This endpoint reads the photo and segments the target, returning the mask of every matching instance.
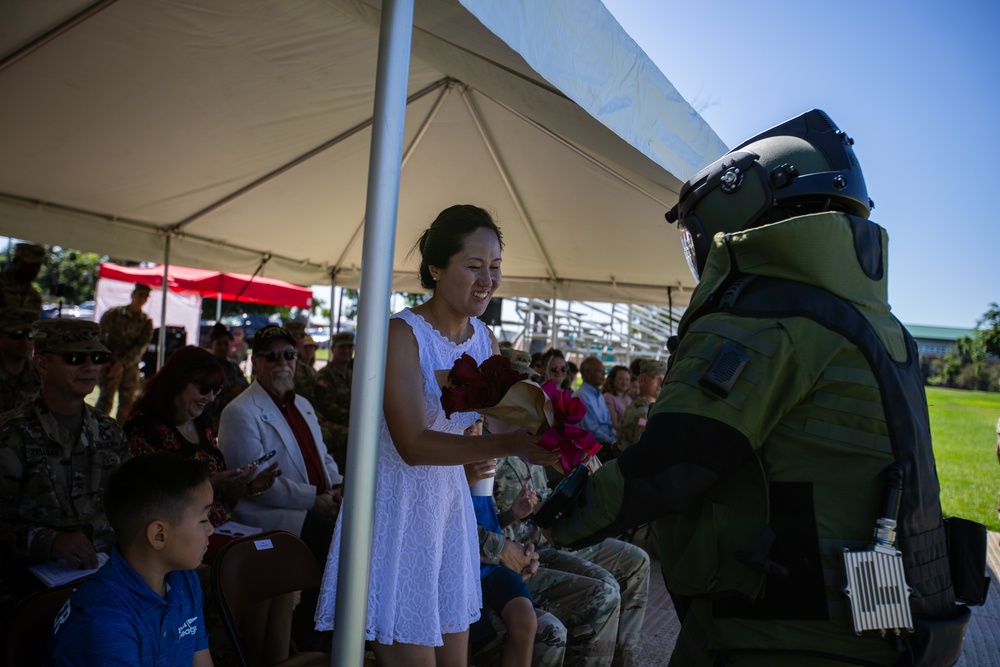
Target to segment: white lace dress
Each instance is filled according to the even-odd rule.
[[[481,600],[478,538],[470,492],[462,466],[410,466],[403,461],[392,442],[383,416],[379,445],[372,555],[365,637],[387,645],[394,642],[441,647],[443,634],[463,631],[480,616]],[[440,404],[440,391],[433,371],[450,368],[464,352],[480,363],[492,354],[490,334],[483,323],[473,317],[474,335],[459,346],[444,338],[417,314],[407,309],[396,315],[410,325],[418,344],[427,424],[431,430],[460,434],[479,417],[474,413],[457,413],[447,420]],[[334,627],[334,618],[342,524],[338,521],[324,574],[316,615],[316,629],[329,630]]]

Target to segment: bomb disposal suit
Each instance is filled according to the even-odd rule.
[[[958,658],[969,610],[955,605],[924,393],[914,342],[889,311],[886,279],[887,235],[867,218],[871,205],[850,141],[822,111],[813,110],[752,138],[688,181],[667,220],[678,221],[688,258],[699,282],[679,329],[679,339],[658,398],[639,442],[596,472],[574,505],[552,528],[555,542],[573,547],[585,544],[656,519],[663,573],[683,625],[670,665],[951,664]],[[904,489],[898,517],[897,548],[903,555],[915,632],[853,632],[841,552],[870,548],[888,466],[896,461],[904,468]]]

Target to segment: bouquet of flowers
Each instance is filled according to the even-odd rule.
[[[500,355],[493,355],[478,366],[471,356],[463,354],[450,370],[435,371],[438,381],[442,388],[441,405],[448,417],[457,412],[475,411],[524,428],[541,436],[539,444],[550,451],[559,450],[563,473],[572,470],[588,455],[596,453],[601,446],[590,432],[576,426],[586,413],[586,406],[567,390],[559,390],[554,381],[548,381],[541,387],[513,368],[509,359]]]

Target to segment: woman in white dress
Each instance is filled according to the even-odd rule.
[[[462,465],[512,455],[543,465],[553,464],[558,456],[538,446],[536,438],[523,430],[509,430],[479,437],[464,436],[462,432],[478,418],[477,413],[457,413],[446,419],[440,404],[440,390],[433,371],[450,368],[464,352],[480,363],[499,350],[493,335],[477,317],[482,314],[501,281],[501,232],[487,212],[472,205],[456,205],[442,211],[419,240],[421,284],[434,292],[427,302],[393,316],[389,326],[383,422],[379,446],[371,572],[369,583],[366,639],[373,641],[377,660],[382,665],[461,666],[467,664],[468,628],[479,616],[481,605],[478,538],[471,499]],[[341,534],[339,521],[325,572],[316,617],[318,630],[333,628]]]

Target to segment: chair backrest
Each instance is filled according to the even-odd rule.
[[[214,561],[212,571],[213,594],[220,610],[227,633],[240,659],[245,663],[238,630],[239,620],[251,609],[262,602],[282,594],[318,588],[322,580],[322,570],[309,547],[296,536],[286,531],[274,530],[234,540],[220,550]]]
[[[16,604],[4,621],[0,632],[3,642],[3,664],[9,667],[38,667],[41,663],[44,653],[48,635],[59,612],[72,593],[83,580],[33,593]]]

